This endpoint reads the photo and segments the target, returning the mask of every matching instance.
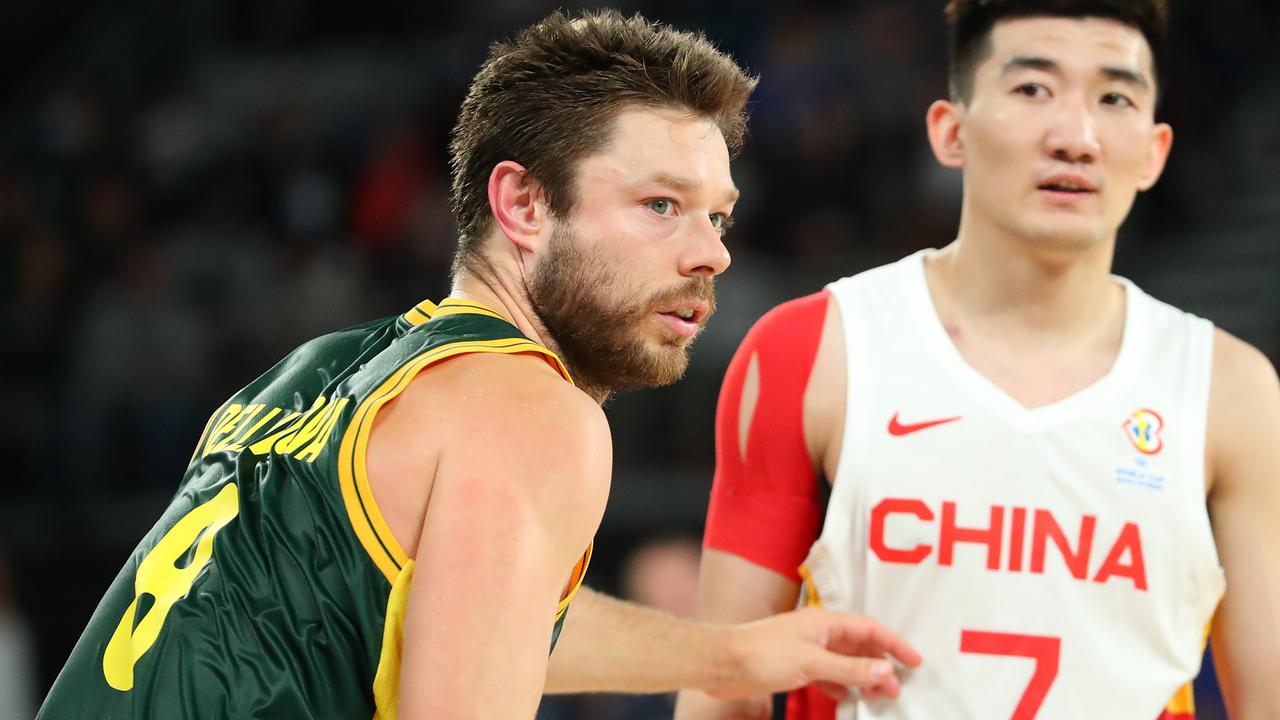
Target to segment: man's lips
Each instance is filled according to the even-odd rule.
[[[1042,191],[1061,193],[1079,194],[1083,195],[1096,193],[1098,189],[1097,184],[1086,176],[1076,173],[1057,173],[1044,178],[1037,183],[1037,188]]]
[[[685,321],[700,325],[705,319],[709,312],[709,303],[703,300],[691,299],[667,304],[656,311],[660,314],[670,316]]]
[[[672,330],[677,334],[684,337],[691,337],[699,331],[704,323],[710,311],[709,303],[701,300],[684,300],[664,306],[656,311]]]
[[[1058,173],[1048,176],[1037,183],[1037,193],[1051,205],[1062,207],[1077,207],[1098,193],[1098,185],[1087,177],[1077,173]]]
[[[701,327],[699,323],[683,319],[676,315],[665,313],[659,313],[658,317],[667,324],[670,329],[678,335],[687,338],[694,336],[700,331]]]

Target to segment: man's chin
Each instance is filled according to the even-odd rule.
[[[617,391],[667,386],[682,378],[689,364],[688,351],[693,338],[668,331],[664,328],[634,327],[628,333],[607,338],[601,337],[600,349],[609,348],[602,352],[584,354],[591,361],[582,365],[581,381],[612,391]]]
[[[688,349],[689,342],[686,338],[677,344],[664,343],[647,349],[648,356],[645,370],[637,375],[632,387],[664,387],[674,383],[683,377],[689,364]]]
[[[1106,230],[1097,219],[1074,216],[1066,217],[1036,218],[1037,222],[1029,223],[1023,229],[1022,234],[1035,245],[1043,249],[1066,252],[1086,251],[1105,243],[1108,237]]]

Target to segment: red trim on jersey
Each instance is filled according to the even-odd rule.
[[[1158,720],[1196,720],[1195,712],[1181,713],[1182,712],[1177,713],[1166,710],[1159,716]]]
[[[806,446],[803,427],[803,398],[816,356],[831,293],[824,291],[779,305],[760,319],[745,337],[728,368],[720,393],[716,418],[716,471],[709,506],[703,546],[732,553],[799,582],[798,569],[818,534],[824,510],[818,491],[817,477]],[[747,370],[753,355],[759,359],[759,392],[747,440],[747,456],[744,463],[739,446],[739,410]]]
[[[790,692],[787,697],[785,720],[834,720],[837,707],[836,702],[822,693],[815,687],[811,685]]]

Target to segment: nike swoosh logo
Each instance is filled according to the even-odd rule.
[[[904,424],[899,421],[899,413],[896,412],[889,422],[888,429],[889,433],[894,436],[903,436],[941,425],[960,420],[961,416],[938,419],[915,423]]]

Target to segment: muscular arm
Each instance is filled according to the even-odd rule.
[[[611,462],[607,425],[598,405],[531,359],[494,356],[461,357],[417,380],[375,431],[369,467],[380,498],[411,495],[415,488],[430,487],[417,537],[404,537],[404,518],[388,517],[402,525],[398,535],[406,547],[415,547],[415,573],[405,608],[399,706],[400,718],[532,718],[542,692],[554,615],[569,573],[596,530],[604,506]],[[433,456],[425,447],[439,446]]]
[[[548,692],[618,691],[648,693],[695,687],[719,698],[733,699],[795,688],[817,680],[887,690],[898,686],[889,663],[874,659],[890,653],[909,663],[916,654],[898,637],[860,616],[811,609],[788,613],[752,623],[726,624],[687,621],[584,589],[576,598],[549,667],[546,688]]]
[[[1219,553],[1227,578],[1227,591],[1214,619],[1211,636],[1216,667],[1232,718],[1246,720],[1280,718],[1280,685],[1275,682],[1276,667],[1280,667],[1280,509],[1280,386],[1274,368],[1260,352],[1219,330],[1215,343],[1213,380],[1209,418],[1210,512]]]
[[[744,622],[788,611],[796,606],[799,585],[797,581],[732,554],[708,548],[704,552],[701,566],[698,605],[699,619],[712,622]],[[736,700],[720,700],[702,691],[690,690],[679,693],[675,720],[715,719],[766,720],[772,717],[771,698],[765,694]]]

